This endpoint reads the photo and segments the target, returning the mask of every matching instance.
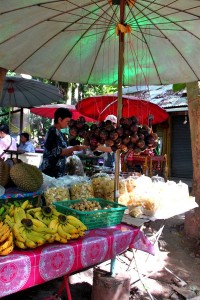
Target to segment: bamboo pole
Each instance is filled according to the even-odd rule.
[[[118,107],[117,112],[118,124],[119,126],[119,121],[122,115],[122,87],[123,83],[124,63],[124,37],[125,33],[120,31],[119,32],[119,47],[118,66]],[[115,165],[115,189],[114,187],[115,193],[114,198],[116,202],[118,202],[119,192],[119,183],[120,163],[120,154],[121,150],[117,150],[116,152]],[[120,24],[124,25],[125,10],[126,0],[121,0],[120,3]]]

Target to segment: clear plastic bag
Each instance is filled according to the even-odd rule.
[[[78,156],[74,155],[67,157],[66,162],[66,170],[69,175],[73,175],[84,176],[84,168],[82,162]]]

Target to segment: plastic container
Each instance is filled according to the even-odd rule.
[[[89,198],[88,200],[92,201],[96,201],[100,204],[103,209],[99,210],[87,211],[81,211],[70,208],[71,205],[81,202],[82,200],[65,201],[59,202],[53,202],[53,203],[58,211],[64,214],[68,215],[72,215],[79,219],[86,225],[88,229],[93,229],[107,227],[116,225],[121,223],[124,213],[125,209],[127,209],[127,207],[123,205],[121,205],[115,202],[111,202],[103,199],[97,198]],[[106,209],[107,206],[110,206],[111,208]]]

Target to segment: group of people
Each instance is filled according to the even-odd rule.
[[[62,129],[67,128],[72,115],[71,111],[66,108],[58,108],[54,114],[54,123],[49,129],[45,137],[44,147],[43,154],[43,159],[40,168],[43,173],[49,176],[57,178],[65,175],[66,165],[66,157],[71,156],[75,152],[84,150],[89,147],[85,145],[76,144],[69,146],[69,144],[62,132]],[[22,153],[29,152],[35,152],[34,146],[30,141],[30,137],[28,133],[24,132],[20,134],[20,143],[18,146],[14,138],[10,136],[9,131],[9,127],[6,125],[0,125],[0,157],[4,159],[6,158],[6,151],[11,150],[15,151],[17,150]],[[106,153],[105,161],[104,165],[110,167],[114,167],[115,159],[115,155],[112,151],[111,147],[107,147],[104,145],[99,145],[96,150]],[[105,122],[108,120],[112,122],[113,126],[117,127],[117,117],[113,115],[106,116]]]
[[[2,124],[0,126],[0,158],[5,160],[7,157],[6,151],[10,150],[11,151],[17,151],[21,153],[30,152],[35,152],[35,149],[33,145],[30,141],[30,137],[29,133],[25,132],[21,133],[20,136],[20,141],[19,145],[17,145],[17,141],[11,136],[9,130],[9,126],[5,124],[6,125]]]

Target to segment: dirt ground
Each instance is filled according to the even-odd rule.
[[[136,299],[147,300],[187,299],[200,300],[200,241],[188,240],[184,233],[184,215],[180,215],[166,221],[163,231],[158,243],[155,244],[156,252],[156,256],[148,255],[141,251],[136,251],[130,250],[117,257],[116,268],[118,274],[126,273],[130,278],[130,300]],[[64,292],[59,298],[55,295],[62,281],[61,279],[57,279],[42,285],[34,287],[24,291],[2,298],[5,300],[54,300],[67,299]],[[72,300],[87,300],[91,299],[91,295],[93,279],[93,269],[70,276],[70,285]],[[160,227],[162,221],[146,223],[144,229],[147,236],[154,242],[153,237]],[[99,266],[101,269],[110,271],[110,262],[105,262]]]

